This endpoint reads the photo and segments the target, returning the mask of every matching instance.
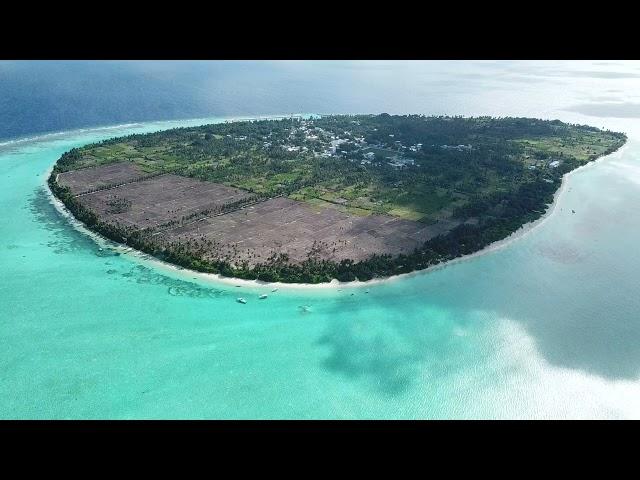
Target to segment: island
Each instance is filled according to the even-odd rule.
[[[111,139],[67,151],[56,163],[48,180],[51,191],[79,221],[98,234],[178,266],[223,276],[272,282],[314,283],[363,280],[414,272],[477,251],[543,216],[567,172],[619,149],[627,140],[624,134],[582,125],[527,118],[460,117],[380,114],[364,115],[294,116],[288,118],[228,122]]]

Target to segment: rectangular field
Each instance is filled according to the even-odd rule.
[[[217,184],[171,174],[167,174],[126,185],[79,196],[78,199],[86,206],[107,221],[140,228],[156,227],[165,223],[180,220],[184,217],[217,207],[230,202],[248,198],[250,194],[245,191]],[[120,200],[131,203],[126,211],[115,213],[113,203]]]
[[[145,173],[132,163],[126,162],[121,162],[104,166],[92,167],[60,173],[58,176],[58,183],[69,188],[73,194],[77,195],[85,192],[108,186],[130,182],[146,175]]]
[[[370,215],[365,217],[350,215],[331,208],[316,210],[304,203],[285,198],[275,198],[220,216],[201,219],[188,225],[168,230],[159,235],[159,240],[166,243],[175,242],[183,243],[188,240],[197,241],[204,245],[210,245],[210,258],[245,261],[252,265],[263,262],[274,253],[286,253],[291,263],[299,263],[305,260],[314,246],[318,258],[339,262],[344,259],[363,260],[374,254],[390,254],[409,253],[424,242],[448,229],[439,224],[431,225],[401,219],[385,215]]]

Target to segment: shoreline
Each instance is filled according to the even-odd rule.
[[[250,117],[238,116],[207,117],[187,118],[176,119],[154,120],[133,121],[126,123],[110,125],[78,127],[70,130],[43,132],[35,134],[35,136],[20,136],[13,138],[8,138],[0,139],[0,148],[24,143],[37,142],[50,139],[50,137],[56,137],[79,134],[104,130],[114,130],[122,128],[152,126],[166,124],[192,122],[196,122],[196,126],[204,125],[216,120],[222,123],[229,121],[233,122],[240,121],[265,120],[288,118],[292,116],[297,117],[305,117],[320,114],[310,113],[294,113],[290,114],[268,114]]]
[[[101,247],[105,247],[134,258],[148,262],[155,268],[193,279],[236,287],[251,287],[258,288],[263,287],[296,290],[315,290],[345,288],[361,288],[382,284],[429,273],[435,270],[446,268],[456,263],[472,260],[480,256],[488,254],[503,248],[524,237],[541,225],[555,212],[560,199],[566,188],[568,178],[575,173],[587,167],[598,164],[622,152],[628,145],[628,141],[615,151],[587,163],[563,175],[560,186],[554,194],[552,203],[548,204],[545,213],[536,220],[526,223],[507,237],[496,241],[473,253],[456,258],[417,271],[363,281],[357,280],[343,283],[335,278],[329,282],[315,284],[303,283],[269,282],[226,277],[218,274],[199,272],[164,261],[126,245],[117,243],[88,228],[71,213],[67,208],[53,193],[45,180],[44,185],[49,200],[57,211],[69,220],[72,227],[78,231],[90,237]],[[44,179],[49,178],[55,162],[45,172]],[[251,119],[274,117],[274,116],[251,117]],[[226,119],[227,122],[235,119]],[[199,121],[204,119],[193,119]]]

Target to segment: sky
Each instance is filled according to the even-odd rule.
[[[541,116],[557,114],[558,110],[594,117],[639,118],[640,112],[640,62],[603,61],[325,61],[0,61],[0,138],[4,139],[91,126],[102,126],[135,121],[298,113],[397,113],[498,115],[505,112],[515,115],[535,112]]]

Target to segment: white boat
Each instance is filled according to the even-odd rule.
[[[259,299],[265,299],[269,296],[266,294],[261,294],[259,297]]]
[[[241,297],[240,297],[235,300],[239,303],[246,304],[246,299],[245,299]]]
[[[273,288],[271,291],[271,292],[275,292],[278,291],[278,288]]]

